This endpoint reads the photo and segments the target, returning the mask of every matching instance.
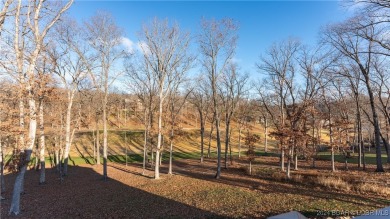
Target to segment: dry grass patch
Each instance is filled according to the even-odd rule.
[[[346,191],[350,191],[352,187],[349,183],[343,180],[342,178],[338,177],[329,177],[319,176],[317,179],[317,183],[328,188],[340,190]]]
[[[362,184],[358,184],[355,186],[356,190],[362,193],[373,193],[382,195],[386,195],[389,196],[390,194],[390,188],[385,187],[377,184],[367,183],[360,183]]]

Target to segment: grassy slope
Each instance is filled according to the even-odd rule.
[[[108,148],[109,160],[123,163],[126,159],[125,156],[127,147],[128,162],[138,161],[142,161],[143,145],[144,138],[142,124],[138,123],[133,119],[124,124],[123,121],[117,121],[115,117],[109,124],[111,124],[110,130],[108,134]],[[182,125],[184,135],[176,137],[174,143],[174,158],[200,158],[200,145],[199,124],[195,121],[183,118]],[[83,130],[75,134],[75,139],[71,149],[71,164],[86,163],[94,163],[93,156],[94,135],[91,130]],[[256,146],[259,155],[264,155],[264,128],[259,124],[251,124],[253,128],[251,131],[261,136],[261,140]],[[232,124],[233,130],[231,140],[232,149],[234,155],[238,155],[238,131],[234,122]],[[268,137],[268,148],[271,153],[266,155],[278,156],[277,143],[274,139]],[[375,154],[371,153],[366,153],[366,162],[369,164],[375,164]],[[206,124],[205,143],[205,154],[207,153],[209,130],[210,124]],[[321,152],[317,158],[330,161],[330,154],[327,152]],[[212,156],[215,156],[216,150],[216,140],[214,136],[211,143],[211,150]],[[169,143],[167,139],[164,145],[163,158],[167,158],[169,147]],[[324,143],[329,139],[327,130],[322,130],[321,135]],[[222,142],[222,152],[224,152],[224,128],[222,123],[221,130]],[[344,162],[343,156],[336,153],[335,157],[337,162]],[[244,145],[244,139],[241,140],[242,148],[242,155],[245,155],[246,149]],[[357,155],[355,155],[348,161],[351,163],[357,163]],[[242,137],[245,137],[246,129],[242,133]],[[383,155],[383,160],[386,160],[386,155]],[[102,138],[102,130],[100,136]]]

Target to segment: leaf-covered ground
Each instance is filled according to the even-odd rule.
[[[310,186],[305,182],[299,183],[273,178],[269,172],[277,172],[277,158],[267,157],[255,163],[255,176],[248,176],[245,171],[246,161],[237,162],[227,170],[223,170],[221,180],[214,179],[215,169],[216,164],[214,159],[207,160],[202,164],[197,160],[179,160],[175,161],[173,176],[166,175],[166,164],[163,164],[161,180],[152,180],[153,172],[148,170],[145,177],[141,174],[142,170],[138,164],[133,164],[126,166],[121,164],[109,163],[108,171],[110,179],[104,182],[101,177],[102,167],[86,165],[71,167],[68,176],[61,182],[56,171],[52,169],[47,169],[47,185],[38,185],[38,172],[30,171],[26,174],[25,193],[22,197],[21,207],[22,213],[18,216],[11,218],[261,218],[289,211],[296,210],[312,218],[325,218],[330,215],[351,212],[362,212],[390,205],[389,197],[376,194],[362,194],[351,191],[334,191],[318,186]],[[3,195],[6,199],[1,202],[1,218],[8,218],[12,186],[15,178],[14,174],[7,174],[6,178],[7,192]],[[374,174],[370,168],[371,173],[356,172],[348,173],[340,170],[337,174],[349,174],[364,178],[384,180],[389,179],[389,174]],[[309,170],[309,164],[302,163],[300,171],[312,174],[331,174],[327,169],[327,162],[318,162],[319,170]],[[339,170],[343,165],[339,164]]]

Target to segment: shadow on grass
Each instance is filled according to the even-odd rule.
[[[366,164],[372,164],[372,165],[376,164],[376,159],[375,155],[369,154],[370,156],[365,155],[367,156],[365,158]],[[330,161],[331,159],[331,155],[329,154],[321,154],[317,155],[317,157],[318,160]],[[335,161],[338,162],[343,163],[345,160],[344,155],[338,154],[336,154],[335,157]],[[357,164],[358,162],[358,157],[357,155],[353,155],[353,157],[348,159],[348,163]],[[386,154],[382,154],[382,162],[385,163],[387,159],[387,155]]]
[[[317,189],[314,191],[314,186],[304,185],[291,187],[297,183],[286,181],[282,181],[272,178],[263,178],[260,176],[249,176],[245,174],[243,170],[236,168],[231,168],[227,170],[223,170],[220,179],[214,179],[215,169],[212,169],[207,165],[199,163],[188,163],[184,161],[176,161],[175,163],[174,172],[178,174],[190,177],[229,185],[239,187],[252,189],[260,191],[266,194],[270,194],[274,193],[279,194],[286,194],[301,195],[318,199],[329,200],[335,200],[356,205],[362,205],[365,207],[376,208],[390,205],[390,200],[378,197],[377,198],[369,197],[365,195],[353,194],[353,192],[344,193],[322,189]],[[308,216],[316,216],[317,211],[313,210],[312,212],[302,212]],[[281,213],[283,212],[272,212],[269,216]],[[160,171],[167,171],[165,167]],[[210,160],[209,161],[215,162],[216,161]]]
[[[126,162],[126,155],[109,155],[108,158],[109,161],[121,164],[125,164]],[[127,162],[130,163],[137,162],[141,162],[143,161],[143,157],[141,155],[137,154],[128,154],[127,157]]]
[[[27,171],[25,181],[25,194],[21,198],[21,205],[22,213],[17,217],[26,218],[222,218],[221,216],[207,211],[144,191],[113,179],[103,181],[101,175],[95,171],[101,171],[90,168],[77,166],[69,166],[69,175],[61,185],[56,171],[46,171],[47,183],[44,187],[38,185],[39,174],[35,171]],[[8,216],[8,212],[12,193],[12,185],[17,174],[9,174],[5,176],[7,192],[2,195],[7,199],[1,201],[1,218],[16,218]],[[147,183],[154,183],[147,179],[143,179]]]

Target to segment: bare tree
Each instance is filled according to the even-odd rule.
[[[312,114],[313,124],[313,132],[311,138],[313,145],[313,149],[312,154],[315,155],[316,153],[316,144],[315,139],[320,139],[320,137],[316,138],[314,133],[315,125],[314,125],[316,118],[313,117],[316,113],[315,106],[320,97],[323,86],[326,86],[327,82],[322,80],[328,71],[335,59],[327,52],[321,52],[324,48],[320,46],[312,48],[306,46],[302,48],[302,49],[297,59],[298,61],[300,75],[304,78],[299,89],[298,96],[301,107],[300,108],[302,118],[299,119],[304,120],[308,120],[308,114]],[[294,152],[294,169],[297,170],[298,158],[298,153]],[[301,149],[305,149],[304,148],[301,144]],[[301,130],[301,132],[305,132],[305,130]],[[313,165],[314,163],[314,155],[313,157]],[[301,128],[306,129],[305,126]],[[298,149],[296,146],[295,151]]]
[[[58,77],[60,82],[66,91],[67,97],[67,104],[65,124],[65,150],[63,156],[64,165],[63,166],[63,174],[68,175],[68,166],[69,154],[75,130],[75,128],[71,132],[72,118],[72,109],[76,93],[79,89],[79,85],[86,77],[91,69],[90,65],[92,65],[93,61],[92,59],[88,59],[87,54],[89,51],[87,44],[83,38],[84,38],[82,30],[75,21],[68,20],[56,28],[59,40],[58,45],[52,45],[51,58],[55,66],[54,72]]]
[[[233,117],[240,100],[246,93],[245,86],[248,80],[248,75],[239,73],[236,65],[231,62],[228,68],[227,68],[222,76],[221,86],[219,87],[220,91],[221,99],[223,103],[225,116],[225,168],[229,167],[228,166],[228,151],[230,146],[230,159],[232,163],[231,147],[230,145],[231,121]]]
[[[171,24],[166,20],[159,20],[155,17],[150,24],[144,25],[141,33],[140,40],[145,43],[142,47],[145,61],[148,71],[150,71],[153,78],[157,84],[158,120],[155,171],[155,179],[160,179],[160,174],[159,170],[160,164],[160,155],[162,144],[162,128],[163,106],[165,99],[168,95],[172,87],[173,82],[179,77],[189,70],[192,66],[193,58],[188,51],[190,40],[190,35],[187,33],[182,31],[177,24]]]
[[[378,33],[373,25],[363,29],[349,28],[355,26],[355,20],[352,19],[342,23],[329,26],[327,28],[323,33],[323,40],[334,48],[349,60],[353,62],[358,66],[369,97],[371,110],[374,129],[374,138],[376,150],[376,164],[377,166],[376,171],[380,172],[384,171],[381,158],[380,129],[374,92],[372,86],[372,78],[374,73],[373,65],[373,61],[378,53],[380,53],[374,45],[374,42],[358,36],[361,35],[375,36]]]
[[[202,19],[201,24],[201,31],[199,38],[200,52],[202,56],[202,65],[210,82],[211,86],[215,125],[216,129],[218,158],[217,159],[217,168],[216,179],[220,178],[221,172],[221,149],[220,126],[220,108],[218,105],[219,100],[218,95],[218,89],[217,85],[221,76],[228,66],[235,53],[236,46],[238,25],[231,19],[227,19],[217,20],[213,19],[209,20]]]
[[[186,104],[188,96],[189,96],[192,90],[191,86],[186,88],[188,89],[181,93],[180,89],[182,85],[185,80],[184,75],[180,76],[178,76],[176,80],[172,83],[172,88],[169,93],[168,98],[169,117],[170,129],[169,139],[170,139],[169,157],[169,161],[168,174],[172,175],[173,174],[172,170],[173,148],[174,137],[174,132],[178,127],[178,117],[184,105]]]
[[[362,129],[362,118],[361,107],[362,103],[361,97],[363,92],[362,89],[362,83],[361,72],[358,66],[351,63],[346,65],[342,63],[339,64],[340,71],[338,72],[343,78],[344,76],[349,83],[348,86],[351,92],[351,96],[352,96],[355,102],[356,120],[356,125],[358,152],[358,168],[363,167],[363,170],[365,170],[365,155],[363,138]]]
[[[294,82],[296,75],[296,69],[295,58],[299,49],[301,46],[300,42],[291,38],[279,43],[273,44],[267,52],[266,56],[260,59],[262,60],[257,65],[259,71],[267,76],[267,82],[264,81],[261,85],[257,87],[258,93],[262,102],[262,104],[271,116],[272,121],[280,135],[279,135],[281,155],[281,169],[284,170],[284,155],[286,147],[286,137],[283,133],[287,127],[286,120],[288,111],[292,116],[293,112],[287,110],[287,106],[291,104],[294,105],[296,102],[296,91]],[[277,108],[277,111],[276,111],[271,108]]]
[[[200,132],[201,142],[200,149],[201,153],[200,158],[200,162],[203,163],[204,157],[204,141],[205,127],[206,121],[209,115],[211,104],[210,99],[211,101],[209,90],[206,86],[208,86],[206,80],[203,78],[200,79],[196,81],[198,81],[194,89],[191,93],[189,100],[195,107],[198,112],[199,116],[200,126]]]
[[[136,95],[136,99],[133,103],[137,104],[138,100],[142,103],[143,113],[139,118],[142,122],[144,126],[144,134],[143,157],[143,174],[145,173],[147,157],[147,149],[150,136],[150,130],[152,129],[154,113],[155,113],[156,105],[155,103],[158,89],[156,80],[154,80],[153,74],[148,66],[148,62],[142,57],[136,57],[126,65],[126,77],[128,77],[126,84],[130,91]]]
[[[255,102],[248,99],[240,99],[238,104],[237,107],[237,112],[235,116],[235,119],[238,125],[239,136],[238,137],[238,158],[241,158],[242,144],[242,134],[243,130],[247,129],[248,131],[251,127],[250,122],[256,119],[256,114],[258,111],[258,106],[256,106]],[[267,140],[267,134],[265,130],[265,143]],[[267,153],[267,146],[265,146],[265,150]],[[265,123],[265,128],[267,131],[267,126]],[[249,145],[244,145],[247,146]]]
[[[108,116],[107,107],[109,91],[110,87],[123,72],[121,70],[115,69],[119,60],[129,55],[123,49],[121,45],[123,34],[122,30],[117,26],[111,14],[100,11],[87,22],[85,24],[87,32],[87,38],[95,52],[97,57],[98,67],[95,71],[95,74],[90,74],[94,85],[97,89],[103,93],[102,103],[103,119],[103,178],[107,180],[107,159],[108,137],[107,124]]]

